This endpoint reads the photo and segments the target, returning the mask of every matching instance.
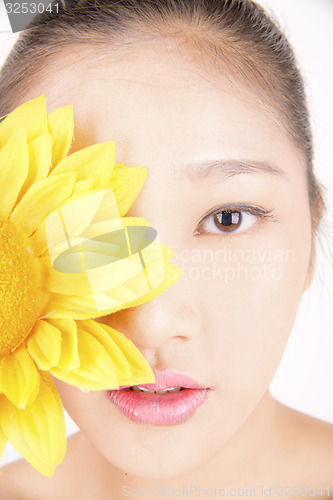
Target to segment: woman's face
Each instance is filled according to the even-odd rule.
[[[266,392],[283,353],[306,282],[311,252],[311,224],[304,164],[274,115],[255,96],[242,87],[212,73],[182,48],[151,43],[117,55],[106,52],[98,57],[69,57],[61,74],[49,69],[32,95],[46,94],[49,110],[67,104],[73,103],[76,123],[74,149],[113,139],[117,145],[117,160],[129,166],[145,166],[148,170],[148,177],[129,214],[146,218],[157,231],[161,242],[173,248],[178,256],[172,261],[184,270],[181,279],[155,299],[138,307],[119,312],[102,320],[132,339],[156,373],[169,368],[185,374],[208,389],[206,401],[184,421],[173,425],[156,425],[133,422],[108,400],[103,391],[84,393],[63,383],[57,384],[66,409],[86,435],[109,461],[125,471],[147,477],[177,477],[206,463],[216,454],[222,454],[225,445],[247,420]]]

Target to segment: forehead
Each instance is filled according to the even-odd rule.
[[[276,112],[243,84],[230,79],[228,74],[217,71],[212,61],[199,56],[199,52],[186,50],[180,46],[156,42],[150,45],[145,43],[134,48],[112,51],[107,48],[97,53],[81,49],[77,52],[70,50],[54,66],[49,65],[33,90],[34,95],[45,93],[50,111],[62,105],[73,104],[75,117],[75,149],[99,142],[113,140],[117,142],[117,159],[128,164],[142,164],[149,167],[157,163],[156,156],[168,159],[168,166],[218,159],[222,156],[242,160],[250,156],[254,161],[268,160],[272,163],[281,163],[281,155],[285,165],[302,163]]]

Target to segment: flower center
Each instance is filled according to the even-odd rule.
[[[0,329],[0,359],[7,356],[21,344],[28,335],[36,321],[40,316],[44,305],[42,289],[42,276],[41,267],[29,244],[29,239],[16,228],[11,221],[0,221],[0,302],[1,306]]]

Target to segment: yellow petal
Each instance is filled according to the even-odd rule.
[[[55,212],[60,216],[55,218],[51,212],[50,219],[48,218],[40,224],[40,225],[30,237],[29,241],[36,256],[40,256],[44,259],[48,258],[49,260],[48,266],[53,264],[50,259],[50,255],[53,255],[53,260],[59,256],[59,251],[57,254],[57,245],[61,245],[59,247],[62,252],[69,249],[68,239],[67,238],[68,234],[64,231],[61,219],[61,210]],[[71,239],[70,242],[72,246],[82,241],[83,237],[80,239]],[[43,252],[46,254],[42,256]],[[48,230],[46,234],[46,229]]]
[[[92,320],[87,320],[83,321],[78,321],[78,325],[81,330],[84,330],[91,334],[105,349],[109,355],[117,371],[118,380],[124,378],[129,378],[131,375],[131,369],[129,363],[126,358],[126,352],[123,352],[114,341],[112,337],[113,329],[106,325],[98,323]],[[139,355],[142,356],[140,352]]]
[[[51,368],[50,373],[57,378],[65,382],[87,390],[101,390],[118,388],[117,376],[115,367],[107,351],[91,334],[84,330],[78,329],[78,347],[80,362],[80,366],[76,369],[69,372],[64,371],[57,368]]]
[[[67,157],[56,166],[50,175],[57,175],[64,172],[75,172],[78,181],[90,178],[94,178],[94,188],[105,188],[110,179],[114,167],[115,153],[115,142],[105,142],[107,143],[97,144],[76,152]]]
[[[113,273],[111,264],[107,273],[103,276],[102,270],[109,266],[103,266],[87,272],[92,289],[92,293],[83,295],[70,295],[54,294],[52,305],[55,310],[52,314],[51,318],[60,318],[65,317],[75,319],[83,319],[94,318],[111,314],[117,311],[145,303],[156,297],[179,279],[183,272],[177,267],[168,263],[174,252],[165,245],[161,245],[162,255],[162,264],[159,256],[154,260],[154,251],[147,261],[145,269],[141,267],[139,271],[135,270],[140,266],[139,256],[135,254],[131,257],[135,266],[134,272],[130,266],[128,269],[130,278],[126,281],[120,271],[123,265],[123,271],[130,265],[128,260],[120,261],[115,263],[114,269],[120,272]],[[108,289],[104,291],[97,291],[104,288],[109,285]],[[149,285],[156,283],[154,287]]]
[[[97,239],[101,237],[120,230],[124,231],[126,228],[134,226],[140,226],[142,227],[149,226],[149,222],[145,219],[140,217],[124,217],[116,219],[109,219],[96,222],[96,217],[95,216],[92,222],[82,233],[82,237],[89,239],[95,238]],[[114,240],[113,235],[110,235],[110,241]],[[117,237],[117,234],[114,235]]]
[[[56,271],[63,273],[76,273],[81,274],[86,272],[92,287],[93,291],[103,291],[114,287],[121,283],[130,280],[142,267],[140,257],[138,253],[131,255],[131,251],[128,240],[126,237],[125,219],[118,219],[111,221],[114,223],[106,225],[99,223],[96,225],[101,226],[106,230],[108,226],[108,232],[92,238],[70,238],[65,241],[65,234],[61,243],[54,245],[50,252],[51,260]],[[58,293],[75,293],[75,291],[65,291],[58,288],[47,288]],[[50,225],[50,231],[57,226],[56,220],[55,223]],[[148,230],[146,227],[137,229],[142,229],[142,233]],[[86,293],[89,291],[84,288],[80,293]],[[55,228],[53,236],[53,238],[57,230]]]
[[[95,299],[93,293],[83,295],[70,295],[54,294],[52,301],[52,308],[54,311],[50,314],[49,318],[58,320],[63,318],[80,319],[88,319],[99,315]],[[115,308],[112,312],[118,308]],[[110,310],[107,310],[106,314]]]
[[[37,365],[41,370],[48,371],[51,367],[56,366],[59,361],[61,349],[61,334],[59,330],[46,321],[41,320],[37,322],[35,327],[31,333],[27,343],[27,349]]]
[[[126,286],[140,271],[143,275],[142,281],[144,288],[144,292],[149,291],[148,284],[143,273],[142,266],[139,255],[135,254],[126,258],[117,260],[108,264],[107,262],[108,256],[91,253],[89,259],[89,253],[85,251],[84,256],[85,264],[91,262],[91,265],[99,261],[102,265],[104,259],[106,260],[103,265],[97,266],[87,270],[87,274],[90,282],[93,293],[103,292],[112,299],[116,298],[113,293],[113,290],[120,285]],[[100,308],[97,303],[98,310]]]
[[[5,358],[0,367],[0,391],[4,393],[9,400],[19,408],[24,408],[33,402],[38,392],[39,388],[40,377],[35,365],[24,345],[14,351],[12,354]]]
[[[45,227],[44,220],[41,225],[37,228],[35,232],[31,235],[29,240],[33,249],[34,253],[34,255],[39,256],[43,254],[47,249],[48,248],[45,230]]]
[[[61,350],[60,357],[56,366],[60,369],[65,371],[69,371],[77,368],[80,363],[78,350],[77,327],[76,323],[70,319],[60,319],[54,320],[49,318],[47,321],[49,324],[61,332]]]
[[[69,295],[91,294],[91,286],[88,277],[86,273],[73,273],[59,272],[54,269],[50,264],[47,270],[46,287],[46,291],[54,293]],[[40,258],[41,260],[41,265],[44,262],[50,262],[49,257],[44,256]]]
[[[94,185],[94,181],[91,177],[90,179],[86,179],[78,181],[75,186],[73,193],[73,197],[77,195],[87,193],[87,195],[89,191],[93,189]]]
[[[8,440],[7,439],[5,435],[3,433],[0,426],[0,461],[2,456]],[[0,404],[0,416],[1,414],[1,402]]]
[[[127,301],[125,299],[126,290],[121,288],[116,288],[111,291],[112,298],[121,302],[121,306],[118,310],[124,309],[130,307],[134,307],[146,303],[159,295],[177,281],[182,275],[182,270],[177,267],[177,266],[169,264],[168,262],[173,255],[173,251],[164,245],[161,245],[162,249],[164,264],[164,278],[158,285],[153,288],[149,288],[147,285],[147,275],[143,273],[138,273],[130,282],[126,284],[126,288],[132,292],[134,298]],[[149,268],[150,275],[154,279],[159,277],[161,266],[159,262],[155,270],[153,262],[150,262]],[[160,280],[156,279],[157,283]]]
[[[138,383],[154,383],[155,379],[154,375],[148,363],[142,354],[134,344],[134,343],[121,333],[107,325],[103,325],[103,326],[126,357],[131,369],[131,376],[127,378],[126,376],[122,377],[118,380],[119,385],[135,385]]]
[[[20,410],[8,402],[8,410],[4,413],[4,418],[2,423],[4,432],[8,439],[17,451],[34,467],[43,474],[50,477],[54,474],[55,468],[63,459],[66,449],[66,436],[64,416],[60,399],[56,389],[50,377],[43,372],[38,395],[32,405],[24,410]]]
[[[52,164],[53,168],[67,156],[72,140],[74,131],[73,110],[72,104],[57,109],[48,115],[49,128],[52,139]]]
[[[44,253],[43,259],[52,255],[53,259],[57,258],[60,254],[55,246],[60,245],[59,247],[62,252],[70,248],[69,243],[73,246],[82,241],[83,238],[86,239],[83,235],[84,231],[83,230],[81,239],[74,239],[73,237],[69,240],[69,235],[67,230],[64,230],[63,219],[63,206],[49,215],[40,225],[30,237],[30,241],[33,247],[34,253],[35,255],[40,256]],[[52,265],[51,260],[49,265]],[[71,195],[70,200],[73,199]]]
[[[125,217],[120,219],[113,219],[91,224],[84,230],[82,234],[88,240],[81,245],[82,251],[82,258],[84,262],[86,272],[97,303],[97,295],[101,292],[105,292],[105,297],[102,295],[104,303],[107,295],[112,300],[104,306],[108,308],[113,308],[119,304],[119,299],[117,295],[113,293],[113,290],[123,289],[125,284],[131,281],[138,273],[142,272],[142,262],[139,253],[131,254],[134,246],[138,244],[138,241],[129,241],[127,228],[133,230],[134,226],[138,226],[138,230],[142,233],[141,240],[149,223],[143,218]],[[149,291],[146,279],[145,281],[145,293]],[[138,297],[131,294],[130,301]]]
[[[109,293],[118,307],[116,307],[111,311],[107,313],[109,314],[115,312],[118,310],[125,308],[127,303],[131,303],[138,299],[138,295],[125,285],[122,284],[117,287],[112,288],[112,289]],[[148,293],[148,286],[145,292]],[[103,311],[103,316],[105,315]]]
[[[146,179],[148,171],[146,168],[140,167],[125,167],[121,164],[117,164],[113,171],[113,173],[110,181],[110,185],[114,192],[120,214],[122,216],[126,214],[140,191]]]
[[[8,141],[11,136],[15,134],[18,129],[23,128],[26,134],[28,142],[33,140],[40,135],[48,133],[48,126],[45,95],[42,95],[21,105],[9,114],[6,117],[0,124],[0,148]]]
[[[12,137],[1,151],[0,154],[0,197],[1,201],[0,208],[0,218],[7,218],[11,212],[14,206],[20,191],[28,173],[28,167],[29,163],[27,142],[23,131],[22,131]]]
[[[50,213],[57,209],[70,195],[73,189],[75,182],[75,174],[71,173],[61,174],[61,175],[39,181],[31,187],[23,197],[19,204],[14,210],[11,216],[11,220],[25,230],[28,235],[33,233]]]
[[[70,198],[70,200],[48,216],[45,222],[45,227],[48,245],[49,249],[50,249],[60,242],[66,242],[68,248],[72,244],[71,240],[81,234],[83,230],[87,227],[99,209],[104,197],[107,194],[102,189],[91,194],[74,199]]]
[[[0,460],[6,445],[8,441],[8,439],[4,429],[8,425],[9,417],[9,413],[8,409],[9,403],[8,399],[0,392]],[[1,476],[1,471],[0,474]]]
[[[138,262],[138,271],[130,276],[123,280],[123,287],[128,289],[134,294],[133,298],[137,299],[148,295],[152,292],[151,298],[156,296],[156,290],[164,290],[163,283],[167,282],[170,287],[170,265],[167,263],[170,257],[168,248],[156,241],[154,241],[146,247],[120,262],[132,260]],[[103,291],[112,298],[119,300],[118,293],[122,291],[122,287],[119,288],[118,284],[115,280],[115,286],[112,286],[112,280],[110,280],[110,285],[109,289]],[[179,278],[180,275],[178,271],[172,282]],[[145,298],[142,302],[146,302]]]
[[[113,192],[112,186],[99,192],[103,197],[99,206],[92,220],[92,223],[95,223],[112,219],[118,219],[121,221],[120,217],[119,208]]]
[[[90,282],[93,292],[106,292],[110,297],[112,294],[111,290],[122,284],[128,283],[134,277],[142,270],[142,259],[139,253],[135,252],[136,248],[143,246],[148,244],[148,249],[152,246],[151,241],[147,239],[147,235],[150,229],[147,222],[140,218],[126,217],[124,218],[114,219],[93,224],[84,231],[83,235],[93,236],[93,239],[89,238],[81,244],[81,248],[82,252],[80,256],[84,263],[84,267]],[[158,250],[160,257],[161,274],[164,275],[163,267],[164,267],[161,248],[158,243]],[[145,292],[150,291],[146,282],[146,288]],[[150,255],[154,256],[151,250]]]
[[[49,134],[45,134],[38,137],[33,141],[28,144],[29,156],[29,162],[30,166],[28,175],[23,187],[22,192],[22,196],[32,184],[47,177],[51,164],[51,139]]]

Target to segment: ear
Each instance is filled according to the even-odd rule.
[[[325,206],[324,204],[323,189],[318,183],[316,186],[317,194],[317,200],[315,206],[315,211],[314,216],[312,220],[312,233],[311,252],[309,266],[303,291],[307,290],[310,286],[313,280],[315,272],[316,250],[316,233],[323,215]]]
[[[311,249],[311,251],[308,269],[304,287],[303,291],[307,290],[310,286],[313,280],[315,272],[316,254],[316,232],[319,222],[312,228]]]
[[[311,252],[309,265],[307,274],[303,291],[306,291],[310,286],[313,280],[315,272],[315,259],[316,253],[315,249],[315,245],[314,241],[315,239],[313,236],[312,241],[312,247]]]

